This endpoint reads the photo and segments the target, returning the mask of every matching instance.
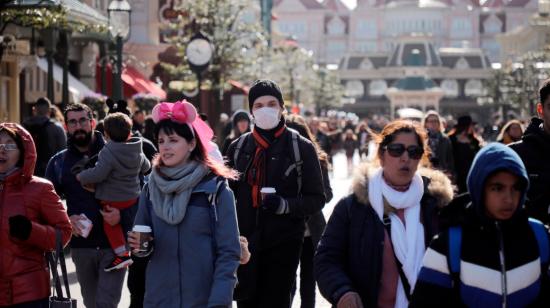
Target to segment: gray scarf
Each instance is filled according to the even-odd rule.
[[[150,196],[149,198],[152,203],[155,214],[167,223],[173,225],[179,224],[184,218],[188,204],[192,191],[201,180],[209,173],[209,169],[203,164],[193,160],[181,166],[169,167],[161,167],[160,170],[161,175],[155,167],[151,174],[148,186]]]

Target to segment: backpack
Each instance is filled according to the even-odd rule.
[[[45,169],[47,164],[49,160],[53,154],[51,149],[49,145],[48,126],[51,125],[55,125],[52,121],[48,119],[49,120],[41,124],[24,124],[25,129],[30,133],[34,142],[36,150],[37,157],[35,170],[34,174],[42,176],[45,174]]]
[[[287,128],[291,135],[291,140],[292,144],[294,161],[295,163],[288,168],[285,173],[286,177],[291,172],[294,167],[296,167],[297,175],[298,194],[302,193],[301,192],[302,184],[302,169],[303,161],[300,154],[298,141],[300,136],[298,132],[292,129]],[[242,136],[237,143],[233,156],[233,161],[235,165],[237,163],[239,154],[242,147],[246,139],[251,138],[252,134],[249,132]]]
[[[448,263],[452,281],[452,287],[457,289],[460,284],[460,262],[462,235],[462,228],[459,226],[454,226],[449,228],[448,235],[449,235],[448,242],[448,247],[449,251],[448,256]],[[538,245],[541,263],[544,269],[547,266],[550,258],[550,251],[548,234],[543,224],[539,221],[535,219],[529,218],[529,224],[536,238]],[[543,274],[544,270],[540,272]]]

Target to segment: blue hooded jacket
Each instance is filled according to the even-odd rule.
[[[550,277],[547,271],[548,263],[541,263],[539,245],[523,207],[529,182],[526,170],[520,157],[511,149],[501,144],[494,143],[488,145],[477,153],[468,175],[467,184],[470,196],[465,195],[457,197],[453,202],[462,212],[453,212],[456,223],[461,226],[460,269],[458,277],[454,277],[449,268],[449,232],[443,232],[434,238],[426,252],[415,288],[410,307],[504,307],[547,307],[550,300]],[[522,183],[522,193],[518,208],[512,217],[506,220],[498,221],[489,217],[486,213],[483,199],[485,184],[488,178],[497,171],[506,171],[517,175]],[[460,281],[455,285],[456,278]]]
[[[519,177],[522,182],[522,193],[520,201],[520,206],[524,204],[527,190],[529,185],[529,180],[526,169],[521,159],[517,153],[510,148],[500,143],[491,143],[480,150],[475,157],[468,175],[467,182],[468,190],[470,194],[472,203],[479,214],[484,215],[483,195],[485,183],[488,177],[496,172],[505,170],[514,174]]]

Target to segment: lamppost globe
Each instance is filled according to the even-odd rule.
[[[129,38],[130,30],[130,24],[131,6],[127,0],[113,0],[109,5],[107,9],[109,17],[109,29],[111,34],[115,40],[116,54],[116,65],[113,69],[113,85],[112,98],[116,101],[123,99],[122,79],[121,79],[123,56],[122,57],[123,41],[125,41]]]
[[[121,37],[124,41],[128,38],[130,31],[130,22],[131,6],[127,0],[113,0],[109,5],[107,10],[109,17],[109,28],[110,32],[113,37]]]

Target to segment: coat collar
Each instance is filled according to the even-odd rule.
[[[436,170],[425,168],[419,168],[419,172],[427,185],[425,192],[429,194],[437,200],[437,206],[441,208],[447,205],[453,199],[453,189],[450,179],[443,173]],[[359,165],[354,175],[351,186],[352,192],[358,202],[365,205],[369,204],[368,189],[369,178],[374,174],[379,165],[368,162]]]

